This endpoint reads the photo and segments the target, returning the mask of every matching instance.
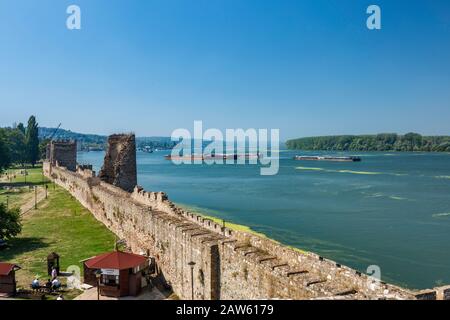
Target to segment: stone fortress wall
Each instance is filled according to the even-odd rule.
[[[99,173],[100,179],[104,181],[120,188],[126,191],[132,192],[137,183],[136,154],[135,149],[136,151],[135,136],[133,135],[111,135],[108,139],[108,149],[104,159],[104,164],[102,169]]]
[[[77,164],[76,159],[77,149],[77,145],[76,141],[66,140],[68,141],[51,141],[47,146],[46,152],[48,161],[54,166],[58,165],[66,168],[71,171],[75,171]]]
[[[270,239],[239,231],[231,230],[201,216],[178,207],[162,192],[148,192],[137,186],[129,193],[110,181],[135,181],[136,177],[130,176],[115,179],[114,175],[119,175],[127,172],[136,175],[136,160],[133,135],[115,135],[110,142],[102,172],[108,172],[107,177],[103,174],[97,176],[90,166],[78,166],[75,171],[48,162],[44,162],[44,173],[56,183],[67,190],[100,221],[119,237],[125,240],[133,252],[147,254],[155,258],[158,271],[171,285],[175,293],[182,299],[372,299],[450,299],[450,288],[446,287],[418,292],[414,292],[375,280],[357,271],[312,253],[295,250],[282,245]],[[121,159],[130,159],[121,164],[111,163]],[[111,166],[123,169],[110,171]],[[132,168],[123,172],[129,164]],[[191,271],[195,280],[191,282]],[[129,183],[124,188],[129,190]]]

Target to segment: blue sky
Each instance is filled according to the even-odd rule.
[[[118,131],[133,131],[140,135],[170,135],[175,128],[192,128],[194,120],[202,120],[207,128],[279,128],[282,139],[315,135],[391,132],[403,133],[413,131],[425,134],[450,134],[450,1],[362,0],[121,0],[0,0],[0,126],[10,125],[16,121],[25,121],[30,114],[36,114],[41,125],[54,127],[61,121],[64,128],[82,132],[108,134]],[[66,30],[66,7],[71,4],[80,5],[82,12],[82,31]],[[366,8],[371,4],[378,4],[382,10],[382,31],[371,31],[366,28]]]

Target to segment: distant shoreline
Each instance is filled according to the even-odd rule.
[[[365,135],[347,135],[325,136],[308,137],[304,138],[294,139],[286,141],[286,146],[288,150],[321,151],[362,151],[401,152],[450,152],[450,136],[425,136],[415,133],[410,133],[403,135],[392,133],[387,134]]]

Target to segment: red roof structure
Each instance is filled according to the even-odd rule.
[[[119,251],[114,251],[112,252],[105,253],[90,259],[85,262],[86,266],[91,269],[109,269],[122,270],[127,269],[134,268],[143,264],[147,261],[147,258],[143,256]]]
[[[0,262],[0,276],[5,276],[9,275],[11,271],[15,270],[19,270],[21,268],[15,264],[5,263]]]

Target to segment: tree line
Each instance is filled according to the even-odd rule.
[[[316,150],[339,151],[411,151],[434,152],[450,152],[450,136],[425,136],[415,133],[409,133],[404,135],[400,135],[391,133],[386,134],[368,135],[350,135],[328,136],[300,138],[287,141],[286,145],[288,149],[297,150]]]
[[[40,160],[45,149],[44,143],[40,143],[38,133],[38,124],[35,116],[30,116],[26,128],[22,122],[7,128],[0,128],[0,172],[5,169],[14,164],[23,166],[26,164],[30,164],[33,166]]]

